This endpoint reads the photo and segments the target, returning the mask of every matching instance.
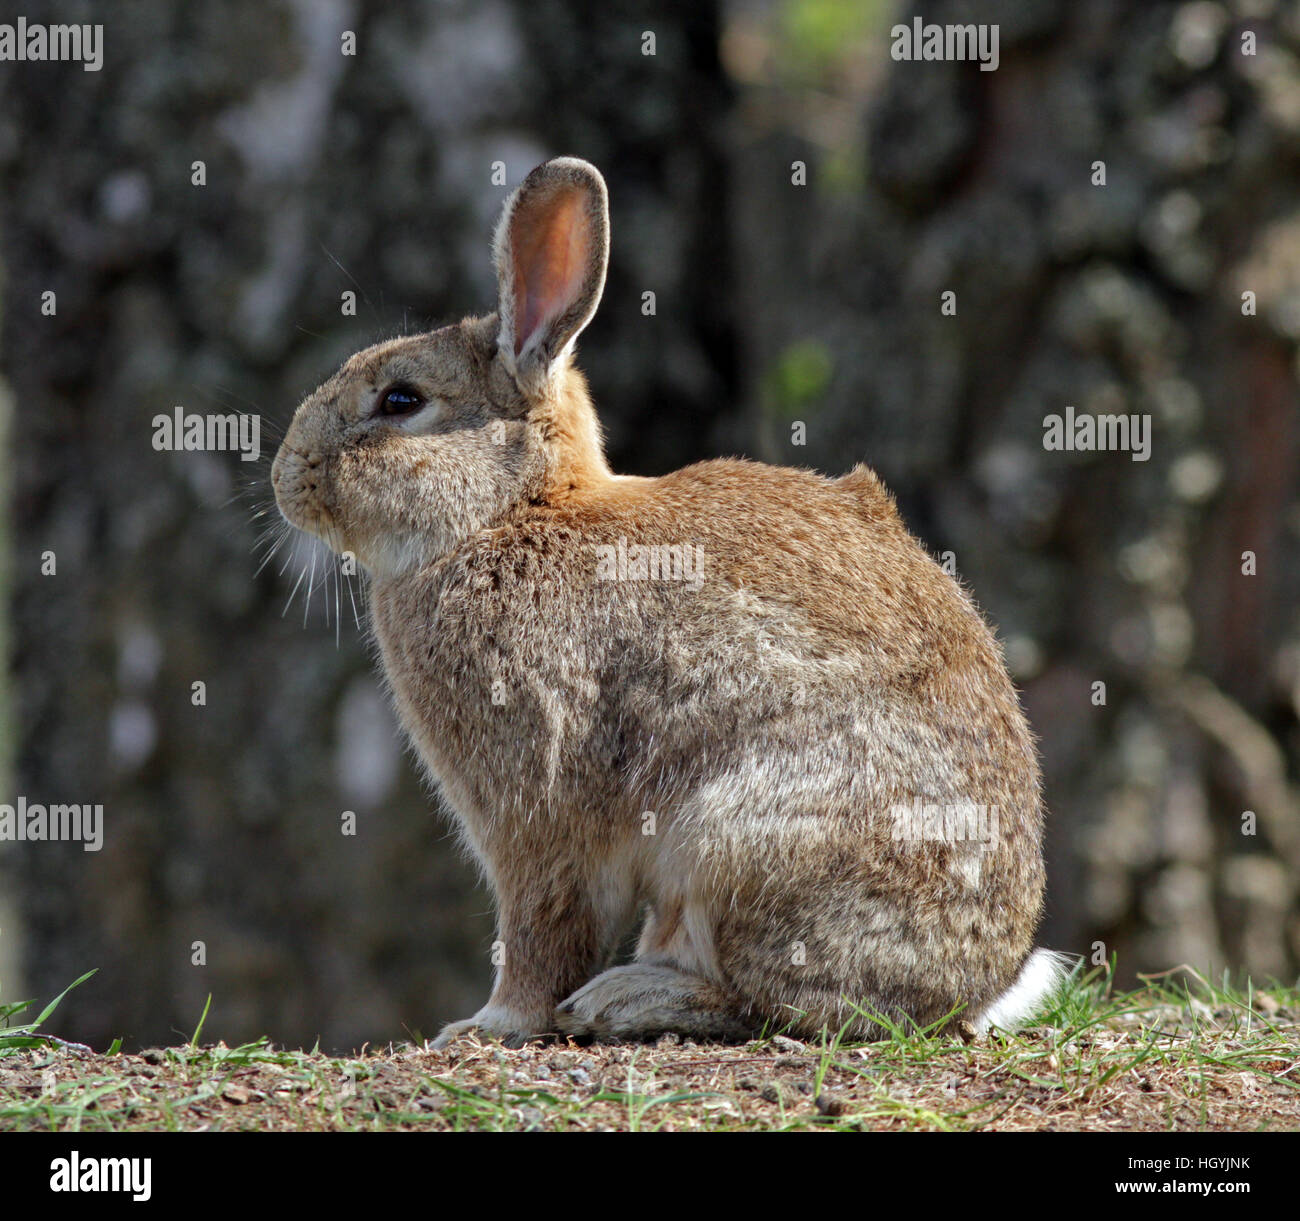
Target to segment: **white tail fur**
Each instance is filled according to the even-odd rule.
[[[1035,1013],[1043,1003],[1066,978],[1071,961],[1066,955],[1044,949],[1032,951],[1011,987],[991,1004],[974,1022],[976,1029],[983,1033],[994,1025],[1009,1030],[1014,1029]]]

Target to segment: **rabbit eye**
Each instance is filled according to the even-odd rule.
[[[398,385],[387,389],[380,396],[373,414],[377,416],[393,417],[411,414],[423,407],[424,401],[420,395],[408,386]]]

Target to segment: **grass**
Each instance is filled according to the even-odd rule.
[[[1182,968],[1125,993],[1114,991],[1112,970],[1076,974],[1034,1026],[1014,1034],[966,1035],[888,1026],[880,1042],[850,1045],[834,1034],[808,1044],[778,1034],[738,1046],[693,1045],[668,1037],[651,1046],[591,1046],[537,1043],[516,1051],[468,1039],[441,1053],[406,1044],[340,1058],[273,1047],[264,1040],[233,1048],[199,1045],[203,1018],[188,1044],[124,1055],[117,1043],[102,1055],[39,1033],[66,990],[31,1023],[0,1030],[0,1129],[75,1132],[110,1130],[718,1130],[976,1130],[1255,1131],[1300,1129],[1300,993],[1292,989],[1237,989]],[[24,1009],[0,1006],[6,1024]]]

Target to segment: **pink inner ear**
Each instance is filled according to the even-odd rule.
[[[578,190],[566,190],[555,194],[543,202],[516,213],[511,226],[511,246],[514,269],[515,355],[519,355],[528,339],[542,327],[558,318],[575,302],[585,283],[590,259],[590,236],[584,198]]]

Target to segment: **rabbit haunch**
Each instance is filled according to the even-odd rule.
[[[609,241],[605,185],[594,167],[566,157],[537,167],[508,201],[496,235],[498,312],[361,352],[300,406],[272,471],[278,502],[289,521],[356,555],[369,571],[373,627],[398,715],[495,896],[502,953],[488,1005],[440,1035],[440,1043],[472,1030],[516,1042],[547,1033],[638,1039],[672,1031],[699,1038],[740,1038],[763,1028],[878,1034],[874,1014],[926,1024],[953,1014],[1007,1024],[1039,1003],[1060,972],[1052,955],[1030,952],[1043,898],[1042,805],[1034,744],[992,634],[963,591],[907,533],[879,479],[863,466],[838,479],[740,460],[706,461],[654,479],[613,475],[605,461],[595,414],[571,349],[601,297]],[[706,580],[602,580],[600,558],[676,544],[707,558]],[[899,835],[896,811],[931,807],[992,810],[989,836]],[[626,928],[644,920],[634,961],[609,966]]]

